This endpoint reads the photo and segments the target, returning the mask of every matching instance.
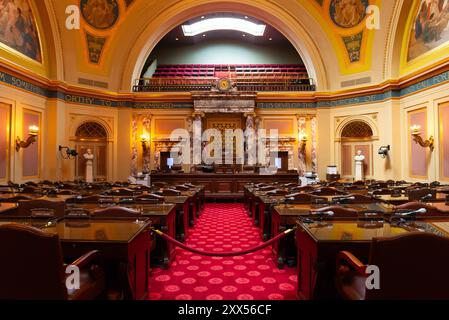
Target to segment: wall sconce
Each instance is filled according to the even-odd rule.
[[[150,138],[149,134],[142,134],[140,137],[142,145],[142,146],[144,153],[146,153],[148,149],[150,140]]]
[[[421,126],[419,125],[414,125],[410,127],[412,137],[414,142],[425,148],[429,147],[432,152],[434,149],[434,140],[433,136],[430,136],[428,140],[423,140],[423,138],[421,136],[421,131],[420,133]]]
[[[300,133],[299,136],[299,140],[301,149],[303,149],[304,150],[306,146],[308,139],[308,137],[306,133]]]
[[[21,149],[19,148],[26,148],[36,141],[36,137],[37,137],[39,131],[39,127],[33,125],[29,127],[29,135],[26,141],[22,141],[18,136],[16,139],[16,150],[17,152]]]

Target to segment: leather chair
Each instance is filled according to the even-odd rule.
[[[111,207],[104,209],[97,210],[92,213],[92,218],[136,218],[141,217],[141,212],[129,208],[121,207],[113,206],[115,207]]]
[[[321,213],[329,212],[333,212],[333,215],[328,217],[328,218],[333,219],[353,219],[358,217],[359,215],[358,211],[354,209],[342,207],[340,206],[327,206],[329,207],[324,207],[319,209],[311,210],[311,215],[318,215]]]
[[[293,193],[294,190],[294,192],[298,192],[309,193],[314,191],[315,189],[314,187],[310,186],[296,186],[298,187],[294,187],[290,189]]]
[[[449,238],[436,235],[431,233],[411,232],[388,238],[376,238],[372,240],[368,264],[362,262],[349,252],[343,251],[338,254],[336,276],[336,288],[342,298],[353,300],[432,300],[449,299],[449,255]],[[366,270],[368,265],[376,265],[380,271],[380,289],[367,290],[365,283],[367,277]]]
[[[18,208],[17,215],[25,217],[39,216],[46,217],[63,217],[66,207],[66,203],[63,201],[52,201],[35,199],[33,200],[22,200],[18,202]]]
[[[8,224],[0,226],[0,274],[0,300],[85,300],[94,299],[100,296],[104,289],[104,275],[99,251],[91,251],[70,264],[80,268],[80,290],[68,290],[65,285],[67,276],[65,269],[60,242],[57,234],[49,234],[33,227],[17,224]]]
[[[177,196],[181,195],[181,191],[173,189],[167,188],[169,189],[163,189],[162,192],[162,196]]]
[[[32,198],[28,196],[20,195],[16,195],[12,197],[4,198],[0,197],[0,203],[16,203],[21,200],[32,200]]]

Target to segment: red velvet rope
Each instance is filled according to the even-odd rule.
[[[236,252],[210,252],[204,251],[189,247],[186,245],[178,241],[156,229],[153,229],[157,235],[179,247],[183,249],[191,252],[197,254],[205,256],[228,257],[238,256],[247,254],[255,252],[265,248],[277,241],[283,238],[296,229],[290,229],[277,235],[277,236],[255,247],[248,249]]]

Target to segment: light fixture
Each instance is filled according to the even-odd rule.
[[[206,16],[201,16],[201,19],[204,19],[205,17]]]
[[[210,31],[223,30],[231,30],[243,32],[256,36],[263,36],[267,25],[261,24],[256,24],[256,23],[239,18],[223,17],[219,18],[214,18],[206,19],[193,23],[189,25],[182,25],[182,29],[185,36],[194,36],[206,32]]]
[[[26,148],[30,146],[31,144],[35,142],[40,128],[35,125],[31,125],[30,127],[29,125],[29,135],[26,141],[22,141],[18,136],[16,139],[16,151],[19,151],[21,147],[22,148]]]
[[[244,34],[241,35],[244,37],[246,37],[246,35]]]
[[[75,149],[71,149],[68,147],[62,146],[60,144],[58,148],[63,158],[64,159],[68,159],[75,158],[78,154],[76,150]],[[66,150],[65,154],[61,151],[65,149]]]
[[[148,149],[148,145],[150,141],[150,137],[149,134],[145,133],[143,133],[140,137],[142,145],[142,147],[145,154]]]
[[[274,40],[270,37],[269,40],[270,41]]]
[[[175,38],[176,41],[180,40],[178,39],[180,38]]]
[[[248,19],[248,16],[244,16],[245,19]]]
[[[206,34],[201,35],[204,37],[206,37]]]
[[[426,148],[428,147],[431,150],[429,151],[433,151],[434,149],[434,140],[433,136],[430,136],[429,139],[425,140],[421,137],[421,131],[420,133],[421,127],[420,125],[412,125],[410,128],[412,137],[414,142],[420,145],[421,147]]]

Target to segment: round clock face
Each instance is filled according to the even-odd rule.
[[[227,91],[231,89],[231,83],[229,79],[222,79],[218,80],[218,89],[221,91]]]

